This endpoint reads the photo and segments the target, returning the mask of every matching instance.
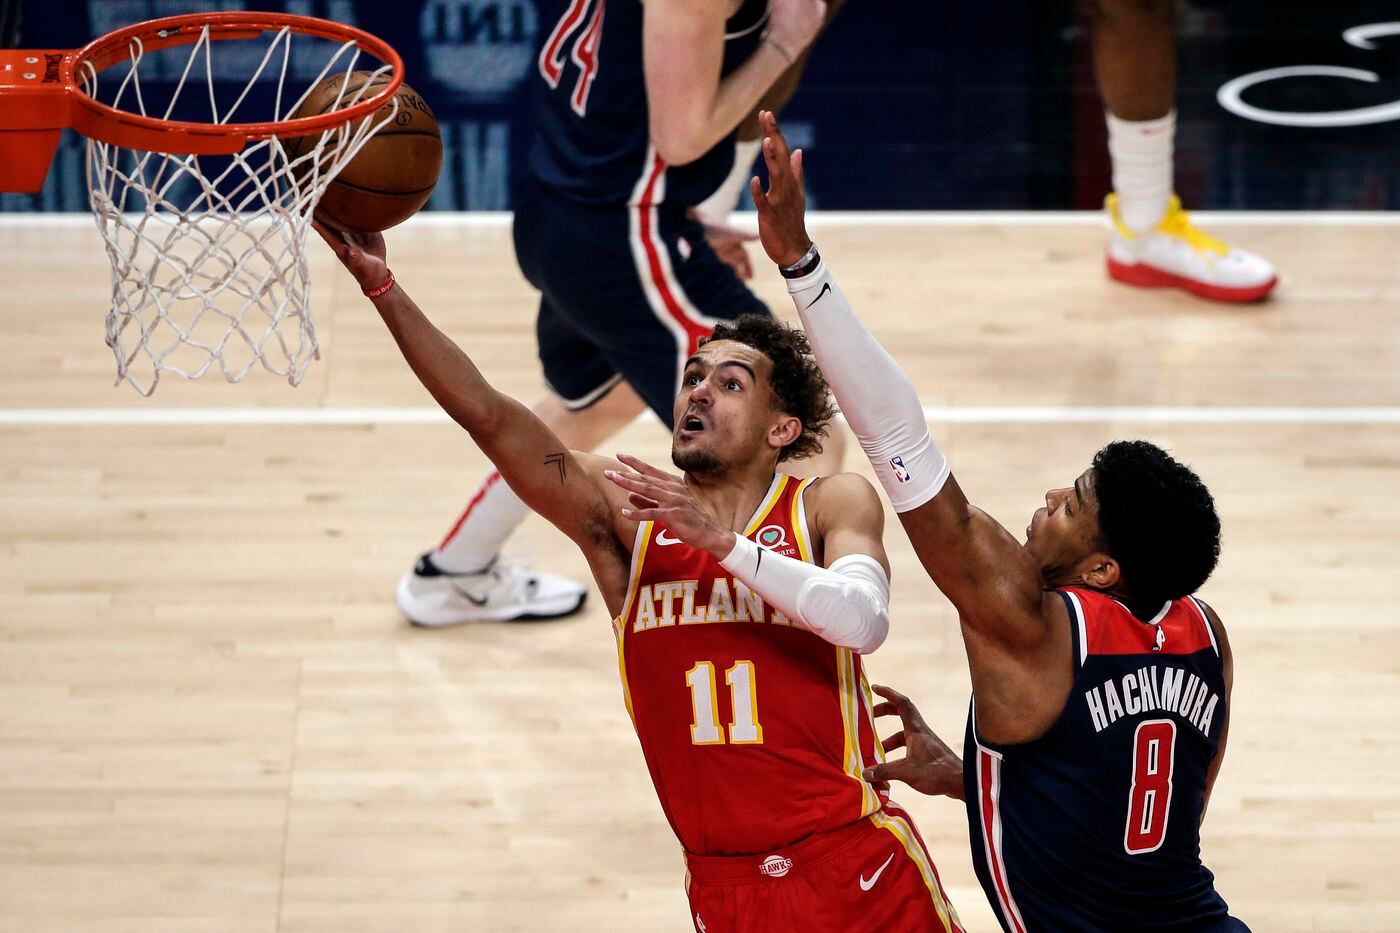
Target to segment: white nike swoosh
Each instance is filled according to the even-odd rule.
[[[859,884],[862,891],[868,892],[876,883],[885,869],[892,861],[894,853],[892,852],[882,864],[868,880],[862,874],[859,880]]]
[[[683,543],[680,539],[672,537],[668,537],[668,532],[664,529],[657,534],[655,540],[657,544],[663,546],[679,544]]]

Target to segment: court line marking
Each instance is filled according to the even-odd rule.
[[[1102,226],[1105,221],[1102,210],[1071,211],[812,211],[806,218],[815,226],[899,226],[922,227],[1027,226]],[[1192,211],[1192,216],[1202,223],[1243,226],[1400,226],[1400,211]],[[510,226],[511,212],[428,212],[418,214],[405,223],[404,227],[442,227],[497,228]],[[89,213],[0,212],[0,228],[15,228],[92,226],[95,222]],[[756,227],[756,213],[735,212],[731,219],[738,226]]]
[[[1400,424],[1400,407],[1322,407],[1060,406],[923,406],[927,421],[949,424],[1066,424],[1089,423],[1201,424]],[[179,409],[71,408],[0,409],[0,426],[21,427],[137,425],[152,426],[249,425],[405,425],[445,423],[451,421],[441,409],[426,407],[330,407],[326,408],[183,408]],[[650,420],[650,413],[645,413],[636,420]]]

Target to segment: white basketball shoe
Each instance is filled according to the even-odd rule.
[[[1278,282],[1273,265],[1254,254],[1232,247],[1194,227],[1175,194],[1170,197],[1167,213],[1153,231],[1137,235],[1120,222],[1117,194],[1109,194],[1104,204],[1110,223],[1110,236],[1107,254],[1108,275],[1117,281],[1141,287],[1176,287],[1201,297],[1220,301],[1241,303],[1259,301],[1268,296]]]
[[[524,563],[498,557],[483,572],[451,575],[432,563],[430,553],[425,553],[400,581],[396,591],[396,601],[401,611],[413,624],[424,627],[446,627],[470,622],[549,619],[573,614],[582,608],[587,594],[586,587],[570,579],[528,568]]]

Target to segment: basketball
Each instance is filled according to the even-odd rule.
[[[393,120],[376,132],[333,180],[317,205],[316,216],[342,230],[357,233],[383,231],[404,221],[422,208],[435,188],[442,164],[442,146],[438,123],[428,103],[405,82],[397,92],[398,111]],[[370,74],[361,70],[349,74],[329,77],[316,86],[293,116],[308,117],[353,104]],[[285,140],[289,157],[294,160],[302,154],[302,147],[312,145],[316,137],[308,136]],[[389,102],[365,119],[373,123],[383,120],[393,106]],[[382,75],[363,94],[372,95],[376,88],[388,83],[388,75]]]

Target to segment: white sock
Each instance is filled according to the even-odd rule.
[[[492,470],[484,479],[455,525],[430,557],[439,569],[449,573],[471,573],[484,570],[498,554],[503,544],[529,513],[529,509],[502,479],[498,471]]]
[[[1173,188],[1173,158],[1175,113],[1174,109],[1161,118],[1145,121],[1126,121],[1106,112],[1114,191],[1118,194],[1120,219],[1127,228],[1139,234],[1151,231],[1164,217]]]
[[[762,138],[736,142],[734,163],[730,173],[715,192],[694,209],[709,223],[720,224],[724,223],[735,208],[749,180],[754,174],[754,166],[762,145]]]

